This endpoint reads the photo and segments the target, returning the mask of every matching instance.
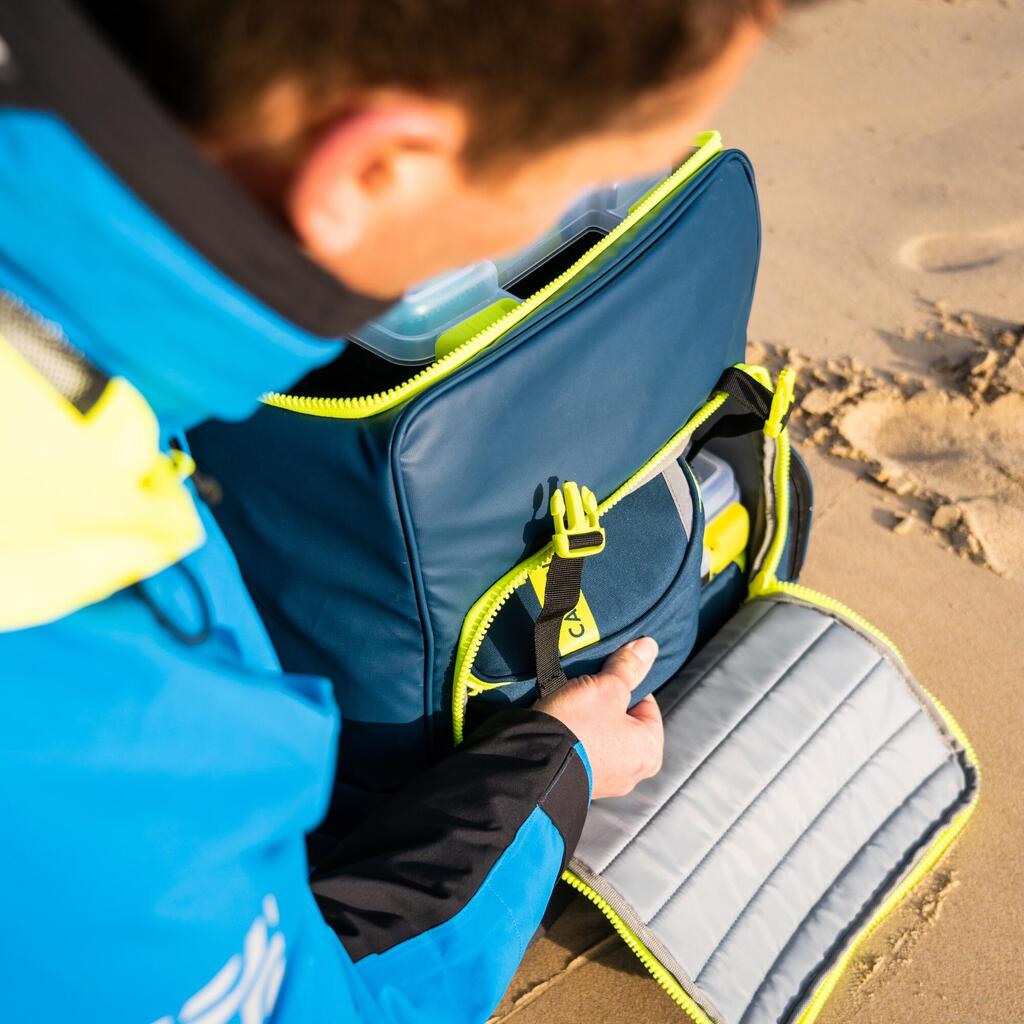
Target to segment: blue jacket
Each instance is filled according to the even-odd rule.
[[[589,797],[589,770],[581,746],[559,722],[533,711],[501,716],[350,833],[319,844],[315,898],[310,888],[305,836],[320,822],[331,796],[340,719],[326,680],[283,673],[214,520],[197,500],[208,538],[203,547],[158,575],[47,624],[0,634],[0,805],[4,922],[0,930],[0,1000],[6,1020],[211,1024],[329,1020],[471,1022],[486,1019],[514,972],[581,828]],[[264,390],[281,389],[339,353],[343,334],[378,311],[374,304],[344,292],[197,155],[75,13],[57,0],[6,0],[0,12],[0,292],[62,330],[69,343],[103,372],[131,380],[156,413],[165,445],[205,418],[244,418]],[[0,466],[19,438],[0,435]]]

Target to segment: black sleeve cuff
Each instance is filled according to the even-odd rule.
[[[589,803],[589,774],[572,732],[553,717],[532,709],[509,709],[486,721],[451,755],[390,800],[343,840],[320,862],[311,883],[325,918],[354,960],[386,950],[453,917],[470,900],[503,851],[510,845],[523,822],[540,805],[562,835],[567,860],[578,842]]]
[[[538,802],[562,836],[565,849],[563,868],[572,856],[579,841],[589,806],[592,788],[589,764],[581,744],[571,730],[556,718],[536,709],[510,709],[493,717],[470,736],[470,740],[511,732],[528,743],[530,735],[564,737],[558,748],[565,751],[561,766]]]

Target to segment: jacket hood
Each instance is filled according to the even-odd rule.
[[[231,420],[249,415],[263,391],[280,390],[341,351],[345,335],[383,310],[386,304],[353,294],[303,254],[295,242],[210,163],[164,113],[79,14],[62,0],[5,0],[0,10],[0,288],[61,328],[71,343],[107,373],[128,377],[155,410],[165,432],[179,431],[212,416]]]

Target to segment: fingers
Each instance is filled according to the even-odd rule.
[[[642,770],[641,778],[648,778],[660,771],[664,754],[664,732],[662,716],[658,705],[653,695],[649,694],[626,713],[642,728],[645,735],[644,744],[646,757]]]
[[[660,732],[662,726],[662,718],[660,709],[653,694],[649,694],[626,712],[644,725],[656,726]]]
[[[631,692],[645,679],[657,656],[659,646],[652,637],[642,637],[627,644],[611,655],[605,662],[600,675],[618,681],[625,687],[627,694]]]

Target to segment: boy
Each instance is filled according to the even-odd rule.
[[[339,353],[339,339],[409,285],[452,267],[513,250],[535,237],[586,184],[643,175],[673,162],[734,82],[777,13],[772,0],[626,0],[492,5],[466,0],[291,0],[151,0],[123,6],[106,0],[6,0],[0,15],[0,412],[4,521],[0,539],[0,656],[6,703],[0,726],[0,792],[8,826],[1,861],[8,879],[0,967],[6,1017],[26,1021],[295,1022],[322,1019],[392,1022],[484,1020],[506,987],[579,834],[589,799],[625,793],[661,765],[661,722],[653,698],[626,710],[657,649],[642,638],[536,708],[501,715],[345,839],[315,900],[307,885],[303,837],[322,817],[330,792],[339,722],[325,681],[282,673],[221,535],[182,479],[190,467],[171,441],[203,419],[245,417],[263,390],[279,390]]]

